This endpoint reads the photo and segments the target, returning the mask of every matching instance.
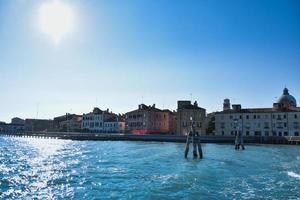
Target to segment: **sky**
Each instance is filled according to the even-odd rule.
[[[39,22],[39,10],[42,5],[52,1],[20,0],[0,0],[0,121],[10,122],[12,117],[49,119],[69,112],[80,114],[89,112],[95,107],[102,109],[108,108],[117,113],[124,113],[137,108],[138,104],[143,103],[165,109],[176,110],[178,100],[197,100],[199,105],[209,112],[221,110],[224,98],[230,98],[232,103],[242,104],[242,107],[270,107],[282,93],[283,88],[287,86],[294,97],[300,101],[300,0],[294,0],[137,0],[60,0],[71,9],[74,17],[73,29],[57,43],[41,30]]]

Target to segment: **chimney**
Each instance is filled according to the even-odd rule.
[[[231,106],[230,101],[230,99],[224,99],[223,107],[223,111],[230,110]]]
[[[198,107],[198,104],[196,100],[194,103],[195,108],[196,107]]]
[[[239,104],[234,104],[236,105],[232,105],[233,110],[236,111],[241,111],[241,105]]]
[[[153,104],[152,107],[155,108],[155,104]]]

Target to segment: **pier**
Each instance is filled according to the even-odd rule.
[[[0,133],[0,136],[13,137],[38,138],[53,139],[76,140],[81,140],[104,141],[133,141],[156,142],[165,142],[186,143],[186,136],[170,135],[163,135],[155,134],[143,135],[125,134],[91,133],[66,132],[26,132],[22,133]],[[300,136],[281,136],[283,137],[275,136],[262,137],[258,136],[243,136],[244,143],[261,144],[281,144],[300,145]],[[198,136],[202,143],[208,143],[231,144],[235,144],[235,136],[220,136],[202,135]]]

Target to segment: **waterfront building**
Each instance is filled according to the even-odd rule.
[[[119,115],[115,115],[105,121],[104,122],[104,132],[107,133],[124,133],[125,129],[125,121],[124,116]]]
[[[49,119],[25,119],[25,127],[26,131],[32,131],[43,132],[52,131],[53,129],[53,120]]]
[[[227,99],[224,100],[224,108],[222,112],[217,112],[215,115],[215,119],[216,135],[234,136],[238,133],[248,136],[299,136],[300,130],[300,109],[297,105],[296,100],[291,94],[290,96],[288,89],[284,88],[283,94],[279,97],[277,102],[273,104],[273,107],[269,108],[242,108],[242,106],[238,104],[230,106],[230,101]]]
[[[0,132],[3,133],[21,133],[25,131],[25,127],[24,124],[16,124],[10,123],[8,124],[4,122],[1,122],[0,125]]]
[[[196,132],[201,135],[205,134],[206,130],[205,126],[206,122],[206,109],[199,107],[197,101],[195,101],[193,105],[190,101],[178,101],[177,104],[177,134],[180,135],[186,135],[188,134],[190,130],[190,126],[192,122],[194,123]]]
[[[18,117],[15,117],[11,119],[11,124],[16,124],[25,125],[25,120]]]
[[[85,114],[83,114],[82,119],[82,131],[85,131],[95,133],[104,133],[105,131],[104,121],[105,122],[109,119],[116,116],[117,115],[113,113],[108,111],[108,109],[104,111],[99,109],[100,108],[94,108],[92,112]]]
[[[55,117],[53,120],[53,130],[55,131],[66,132],[70,132],[68,131],[74,132],[81,131],[82,119],[82,117],[83,116],[74,114],[66,113],[66,115],[58,116],[60,117]]]
[[[162,110],[155,107],[154,103],[151,107],[150,105],[148,106],[144,104],[140,104],[137,109],[129,112],[125,114],[125,119],[126,131],[130,133],[137,134],[145,134],[166,133],[171,134],[175,133],[176,123],[175,118],[176,120],[176,116],[173,111],[172,113],[171,111],[166,109]]]

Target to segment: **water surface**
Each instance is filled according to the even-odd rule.
[[[47,139],[21,138],[12,138],[0,137],[0,199],[145,199],[261,199],[300,199],[300,146],[262,145],[246,145],[246,151],[235,151],[232,145],[207,144],[203,146],[204,154],[204,160],[183,159],[184,144],[166,143],[123,142],[83,141],[74,141]]]

